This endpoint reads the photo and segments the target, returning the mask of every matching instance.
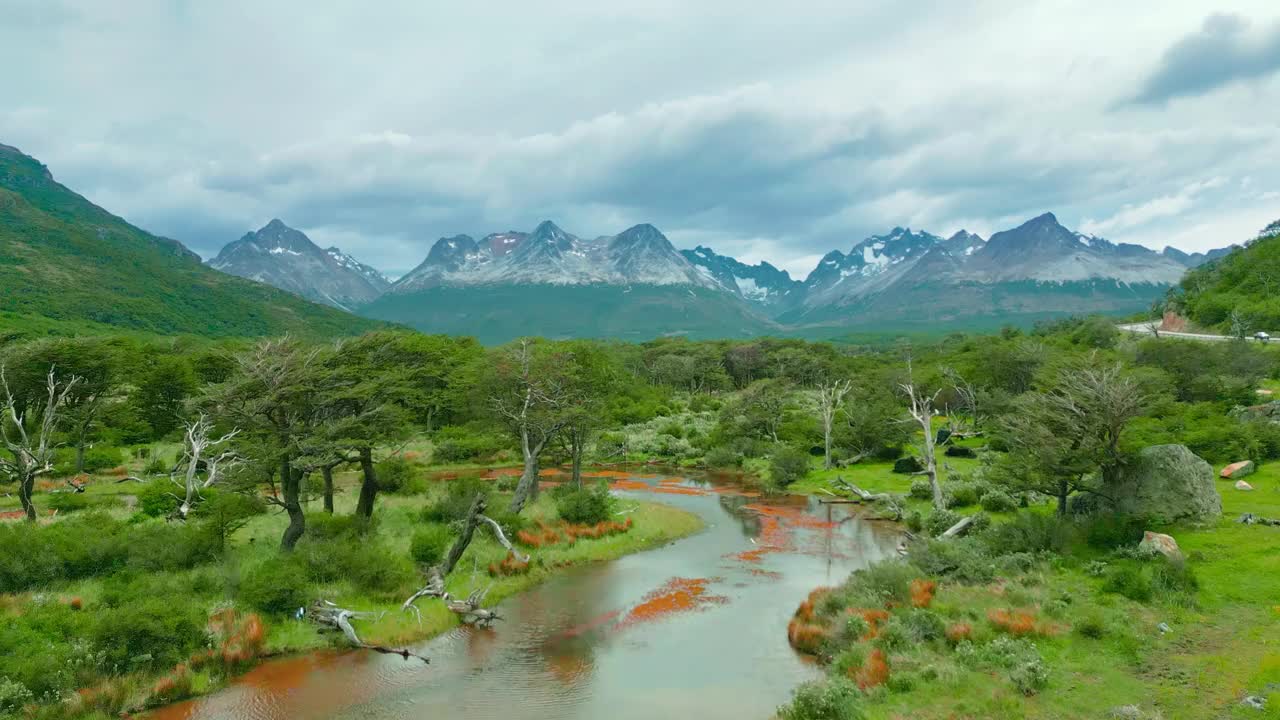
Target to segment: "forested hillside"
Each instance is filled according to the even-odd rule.
[[[1198,324],[1233,335],[1250,334],[1259,331],[1280,332],[1280,220],[1267,226],[1257,237],[1242,248],[1189,271],[1176,290],[1170,293],[1168,304],[1172,309],[1181,311]]]
[[[166,334],[188,334],[215,337],[258,336],[287,333],[316,337],[350,334],[375,327],[379,324],[312,303],[271,287],[227,275],[202,266],[198,257],[174,240],[153,236],[96,206],[54,180],[44,165],[8,146],[0,145],[0,333],[7,335],[107,331],[111,328]]]
[[[1156,447],[1180,444],[1187,469],[1280,458],[1280,411],[1257,403],[1259,388],[1274,388],[1280,361],[1269,346],[1123,338],[1106,319],[1093,318],[986,336],[955,335],[939,343],[878,349],[789,340],[609,342],[524,340],[487,350],[472,339],[383,331],[333,345],[295,340],[181,342],[111,337],[12,342],[0,349],[5,414],[0,536],[0,714],[28,705],[40,717],[131,711],[201,692],[249,667],[266,650],[302,649],[330,642],[289,618],[318,596],[361,610],[361,642],[392,644],[439,632],[460,618],[483,622],[489,604],[562,567],[629,552],[691,532],[697,522],[657,504],[628,505],[624,522],[608,487],[591,468],[633,462],[734,474],[766,492],[864,494],[877,512],[927,537],[973,516],[974,538],[954,545],[912,544],[906,565],[891,564],[798,613],[791,629],[794,646],[833,664],[831,686],[803,689],[784,718],[853,718],[855,714],[813,714],[811,703],[920,712],[937,704],[941,687],[952,711],[1035,713],[1039,697],[1074,709],[1057,717],[1092,717],[1140,683],[1162,703],[1184,702],[1186,688],[1143,677],[1138,662],[1166,662],[1131,643],[1162,617],[1195,634],[1199,601],[1252,624],[1256,592],[1220,585],[1222,564],[1254,563],[1252,556],[1200,558],[1174,571],[1129,547],[1146,529],[1197,516],[1212,535],[1218,495],[1211,483],[1152,512],[1142,494],[1120,500],[1113,488]],[[1025,602],[1041,602],[1052,615],[1012,646],[976,623],[1001,596],[979,591],[997,572],[1018,578]],[[905,598],[910,579],[912,602],[873,611],[856,636],[831,630],[831,613],[886,602],[871,586]],[[448,572],[462,558],[490,572],[494,594],[440,604],[441,593],[475,590],[474,581]],[[1230,524],[1242,549],[1271,531]],[[1223,687],[1207,680],[1197,703],[1218,708]],[[1083,667],[1102,678],[1101,693],[1080,693]],[[307,617],[332,627],[336,612],[316,605]],[[398,608],[409,598],[428,620],[420,625]],[[565,480],[557,490],[538,493],[547,471]],[[1273,503],[1262,494],[1239,496],[1264,513]],[[927,609],[935,589],[950,600],[931,612]],[[877,640],[876,623],[901,611]],[[1119,501],[1127,515],[1098,514]],[[33,463],[14,453],[31,442]],[[1255,657],[1258,643],[1231,652]],[[987,684],[989,695],[960,690]]]

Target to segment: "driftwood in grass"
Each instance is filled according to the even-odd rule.
[[[832,482],[833,486],[840,491],[853,496],[860,502],[875,505],[882,518],[896,521],[901,519],[903,514],[903,508],[898,498],[889,493],[871,493],[837,476]]]
[[[1256,515],[1252,513],[1244,513],[1238,518],[1237,523],[1249,525],[1254,524],[1269,526],[1280,526],[1280,519],[1267,518]]]
[[[340,607],[331,602],[322,600],[315,602],[307,612],[309,618],[323,626],[341,631],[352,646],[381,653],[398,655],[407,660],[411,657],[421,660],[425,663],[429,663],[429,659],[403,648],[398,649],[362,642],[350,621],[354,619],[373,617],[378,618],[382,614],[354,611]]]
[[[489,588],[472,591],[466,599],[455,598],[445,588],[445,579],[457,564],[471,541],[478,524],[483,523],[489,526],[500,544],[504,547],[520,562],[529,562],[529,557],[519,552],[509,540],[498,523],[484,514],[486,508],[483,494],[478,494],[472,504],[465,519],[462,532],[451,547],[443,561],[427,571],[428,583],[408,598],[402,605],[402,610],[415,612],[421,622],[420,612],[415,603],[422,597],[433,597],[441,599],[449,610],[457,614],[463,622],[484,625],[502,618],[495,610],[481,607]]]
[[[948,529],[939,536],[939,540],[945,540],[960,536],[966,533],[970,528],[974,521],[974,516],[966,516]]]

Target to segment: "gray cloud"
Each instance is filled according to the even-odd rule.
[[[1202,94],[1231,83],[1263,77],[1280,70],[1280,24],[1273,25],[1261,33],[1250,33],[1250,21],[1240,16],[1229,14],[1214,14],[1207,17],[1199,30],[1186,36],[1169,47],[1155,70],[1143,83],[1133,102],[1141,104],[1160,103],[1176,98]]]
[[[180,12],[161,0],[127,0],[106,11],[88,0],[50,0],[16,28],[0,23],[0,66],[18,67],[0,95],[0,139],[42,158],[61,181],[152,232],[178,238],[205,256],[275,216],[392,274],[412,268],[438,236],[529,228],[547,217],[586,237],[652,221],[682,247],[700,243],[753,260],[767,259],[802,276],[822,254],[901,224],[945,234],[961,227],[987,234],[1049,209],[1069,224],[1105,228],[1114,240],[1202,249],[1240,240],[1210,229],[1252,226],[1280,189],[1280,132],[1265,109],[1280,105],[1280,87],[1263,84],[1217,97],[1115,113],[1106,100],[1128,93],[1152,58],[1171,57],[1204,11],[1195,3],[1171,4],[1154,20],[1135,8],[1089,4],[1090,13],[1064,12],[1056,2],[860,3],[810,0],[745,12],[731,1],[624,0],[592,7],[570,0],[454,6],[388,1],[376,15],[345,1],[318,12],[301,2],[189,4]],[[1229,0],[1232,9],[1262,28],[1280,15],[1268,0]],[[1239,48],[1257,41],[1248,31],[1227,31]],[[1144,21],[1141,37],[1125,29]]]

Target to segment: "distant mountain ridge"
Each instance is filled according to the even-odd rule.
[[[375,269],[363,264],[336,248],[321,249],[303,233],[286,225],[280,219],[273,219],[265,226],[225,246],[217,256],[209,261],[209,266],[217,270],[274,286],[313,301],[348,310],[372,301],[388,289],[392,284]]]
[[[218,337],[244,337],[285,334],[316,337],[351,334],[378,327],[378,323],[305,301],[289,293],[212,270],[201,263],[200,257],[175,240],[153,235],[100,208],[58,182],[43,164],[13,147],[0,144],[0,327],[39,328],[38,332],[101,332],[108,329]]]

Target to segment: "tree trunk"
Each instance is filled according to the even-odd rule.
[[[832,468],[831,446],[832,442],[832,421],[824,417],[824,469],[829,470]]]
[[[1069,487],[1067,482],[1063,481],[1058,485],[1057,500],[1057,515],[1062,518],[1066,518],[1068,511],[1068,503]]]
[[[441,577],[447,576],[456,565],[470,543],[479,517],[485,510],[484,494],[480,493],[476,496],[465,519],[463,528],[461,533],[455,541],[440,568]]]
[[[37,518],[36,509],[33,501],[34,479],[34,475],[20,478],[19,485],[19,496],[22,507],[25,513],[26,521],[34,523]]]
[[[371,448],[365,447],[360,450],[360,464],[362,472],[362,480],[359,498],[355,514],[368,520],[372,517],[377,491],[377,478],[372,456]]]
[[[582,485],[582,477],[581,473],[583,449],[583,439],[580,434],[574,433],[573,435],[571,452],[572,458],[571,482],[576,489],[581,489]]]
[[[76,445],[75,466],[76,474],[81,474],[84,472],[85,452],[85,443],[83,438],[80,438]]]
[[[323,499],[324,511],[330,514],[334,513],[334,502],[333,498],[334,494],[333,466],[326,465],[321,468],[323,480]]]
[[[525,446],[523,473],[514,494],[510,508],[511,513],[519,514],[529,499],[536,499],[537,495],[538,475],[538,453],[531,451],[526,441]]]
[[[284,507],[289,517],[289,524],[283,534],[281,542],[281,549],[286,552],[291,552],[305,532],[305,517],[300,502],[300,491],[302,479],[302,473],[293,469],[288,458],[281,460],[281,480],[284,496],[283,501]]]

